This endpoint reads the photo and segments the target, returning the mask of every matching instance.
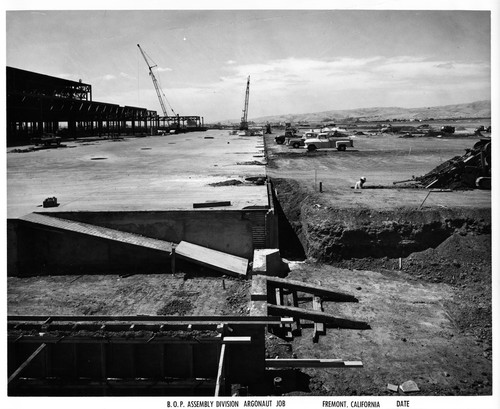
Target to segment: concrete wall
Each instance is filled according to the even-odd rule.
[[[22,221],[10,223],[8,245],[8,276],[23,276],[61,274],[105,273],[143,273],[152,272],[161,273],[170,271],[170,259],[168,253],[72,232],[38,225]]]
[[[18,232],[19,220],[15,219],[8,219],[7,222],[7,271],[8,275],[18,275]]]
[[[241,211],[219,210],[204,211],[194,210],[192,211],[133,212],[66,212],[50,213],[50,215],[70,220],[83,222],[127,232],[139,234],[148,237],[177,243],[183,240],[230,254],[250,259],[253,255],[252,227],[255,219],[248,217],[248,213],[259,212],[267,215],[267,210],[247,210]]]
[[[276,218],[272,209],[246,209],[238,211],[219,210],[203,211],[131,212],[46,212],[48,216],[86,223],[176,243],[186,241],[251,260],[254,248],[267,248],[278,242]],[[89,272],[159,272],[170,271],[169,261],[165,254],[157,251],[58,229],[45,227],[19,220],[9,219],[7,226],[7,237],[8,275],[59,274],[79,274]]]

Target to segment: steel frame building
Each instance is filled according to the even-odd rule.
[[[155,134],[159,128],[169,131],[203,130],[203,118],[191,116],[159,117],[156,111],[135,107],[92,101],[92,85],[78,81],[72,81],[7,66],[7,144],[23,143],[34,137],[49,134],[72,138],[83,136],[106,136]]]

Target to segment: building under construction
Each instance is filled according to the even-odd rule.
[[[109,103],[92,101],[92,85],[78,81],[72,81],[7,66],[7,145],[16,145],[28,142],[33,138],[49,135],[58,136],[62,138],[73,138],[89,136],[110,137],[124,135],[142,136],[168,132],[183,132],[205,130],[202,116],[160,116],[154,111],[139,107],[123,106]]]

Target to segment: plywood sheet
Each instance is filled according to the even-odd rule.
[[[181,257],[224,273],[236,276],[247,276],[248,260],[243,258],[205,247],[190,243],[182,240],[175,249],[175,255]]]

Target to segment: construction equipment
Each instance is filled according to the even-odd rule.
[[[242,116],[240,125],[239,130],[245,131],[248,130],[248,120],[247,122],[248,112],[249,94],[250,76],[248,76],[246,90],[245,100],[243,112],[243,116]]]
[[[419,177],[415,177],[406,181],[394,182],[394,184],[408,182],[412,182],[420,187],[428,188],[471,189],[475,188],[486,189],[491,189],[491,138],[484,137],[479,139],[474,145],[472,149],[466,149],[466,153],[461,156],[457,156],[443,163],[424,175]]]
[[[152,69],[157,66],[156,64],[152,65],[150,62],[151,58],[147,56],[145,52],[142,49],[138,43],[137,45],[138,47],[147,65],[148,65],[149,73],[156,91],[160,104],[162,111],[164,116],[168,116],[167,112],[163,98],[167,99],[166,98],[162,90],[161,90],[157,80],[154,74]],[[177,115],[172,108],[169,104],[171,110],[174,115]]]

